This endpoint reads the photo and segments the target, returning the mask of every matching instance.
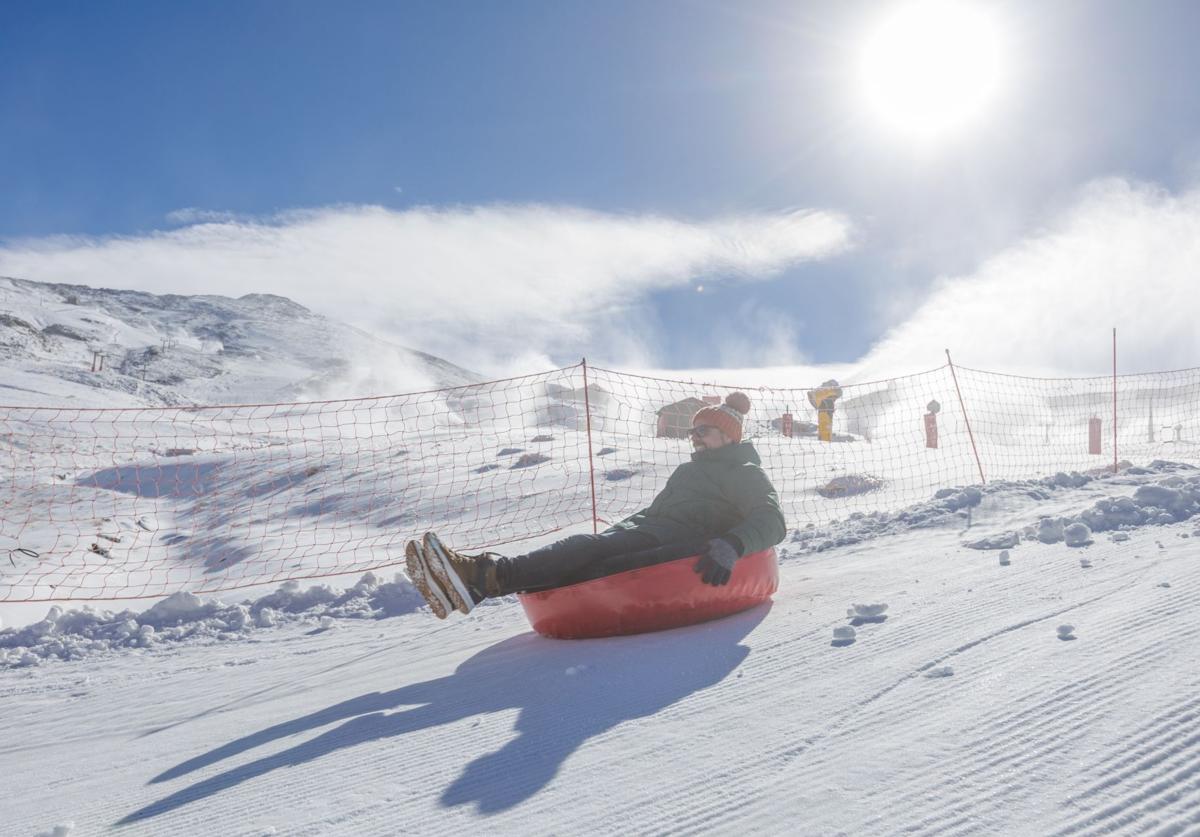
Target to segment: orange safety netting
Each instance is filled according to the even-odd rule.
[[[690,454],[686,430],[696,409],[740,388],[752,398],[744,435],[756,445],[792,528],[928,500],[939,488],[1114,467],[1116,459],[1141,465],[1160,458],[1196,464],[1200,457],[1200,370],[1080,379],[1035,379],[946,366],[928,372],[870,383],[789,388],[748,388],[643,377],[579,364],[552,372],[449,389],[385,397],[294,404],[120,409],[0,408],[0,602],[156,597],[181,590],[211,592],[280,581],[378,569],[402,562],[404,541],[431,529],[462,550],[494,548],[583,524],[605,525],[648,505],[674,467]]]

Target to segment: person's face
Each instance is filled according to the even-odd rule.
[[[718,428],[711,425],[700,424],[695,426],[689,431],[692,444],[696,450],[721,448],[732,441]]]

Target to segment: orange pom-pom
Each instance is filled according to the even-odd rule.
[[[744,415],[748,413],[750,408],[750,400],[746,394],[742,392],[734,392],[725,397],[725,404]]]

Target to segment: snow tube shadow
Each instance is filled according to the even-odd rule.
[[[518,594],[532,628],[543,636],[562,639],[592,638],[641,633],[685,626],[734,614],[768,601],[778,587],[778,568],[775,550],[771,549],[749,554],[738,561],[728,584],[718,587],[704,584],[693,568],[699,556],[695,555],[548,590]]]

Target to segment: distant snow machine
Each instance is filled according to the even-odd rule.
[[[593,638],[649,632],[684,626],[732,615],[768,601],[778,588],[778,563],[774,548],[743,556],[736,564],[729,582],[721,587],[702,583],[694,568],[700,553],[548,590],[518,594],[530,624],[537,633],[547,637],[562,639]]]

